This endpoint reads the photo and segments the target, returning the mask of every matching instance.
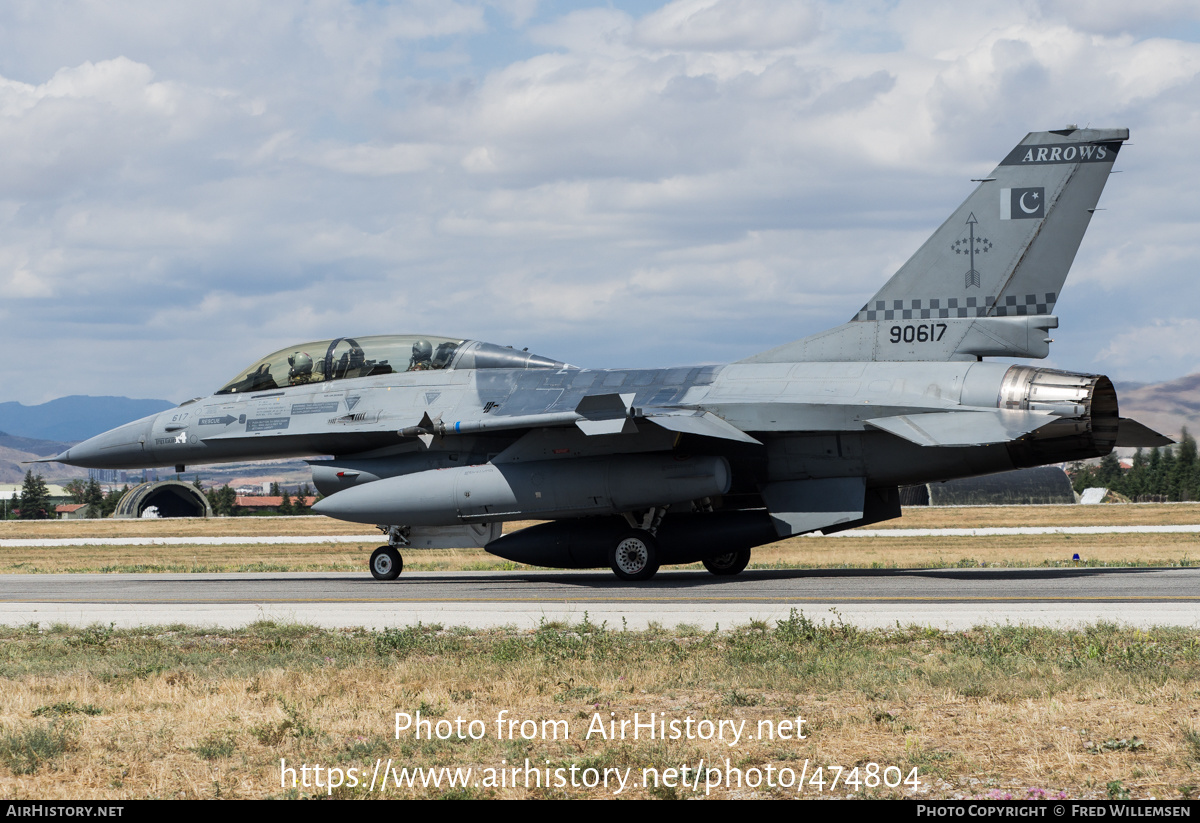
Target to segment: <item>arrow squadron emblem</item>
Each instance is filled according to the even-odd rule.
[[[978,221],[972,212],[966,221],[969,226],[969,234],[967,238],[962,238],[954,242],[951,248],[957,254],[969,254],[970,266],[965,276],[965,287],[981,287],[980,274],[975,267],[975,254],[980,253],[985,253],[992,248],[993,243],[986,238],[975,237],[974,230]]]

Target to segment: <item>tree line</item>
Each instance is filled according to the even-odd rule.
[[[240,516],[248,514],[248,510],[236,504],[237,493],[227,484],[204,491],[197,478],[192,484],[204,493],[215,516]],[[305,501],[314,494],[307,483],[300,485],[295,500],[286,489],[282,489],[278,483],[272,483],[270,487],[270,496],[279,496],[283,499],[275,511],[281,515],[304,515],[312,513]]]
[[[112,516],[120,500],[131,489],[127,484],[120,489],[112,487],[106,494],[95,478],[87,480],[73,479],[62,486],[75,504],[86,505],[86,518],[103,518]],[[43,477],[28,470],[23,482],[21,492],[14,496],[8,508],[8,512],[16,512],[19,519],[51,519],[55,517],[55,508]],[[196,476],[192,485],[204,495],[216,516],[239,516],[250,514],[249,510],[236,504],[237,492],[227,484],[205,490]],[[294,499],[287,490],[281,489],[278,483],[272,483],[271,494],[283,498],[275,513],[282,515],[303,515],[311,513],[306,501],[314,495],[307,482],[299,488]]]
[[[1105,487],[1136,502],[1200,501],[1200,462],[1197,458],[1197,440],[1184,428],[1179,441],[1175,446],[1136,451],[1129,469],[1122,468],[1116,455],[1112,452],[1095,465],[1073,464],[1069,471],[1076,493],[1090,487]]]

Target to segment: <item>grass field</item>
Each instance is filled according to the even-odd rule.
[[[0,522],[0,539],[162,538],[169,542],[160,546],[110,546],[0,547],[0,573],[99,572],[362,571],[373,549],[384,542],[378,530],[319,517],[257,518]],[[1075,553],[1088,565],[1180,566],[1198,562],[1197,534],[1100,534],[1070,535],[947,537],[794,538],[754,549],[751,568],[848,568],[1072,565]],[[978,528],[1002,526],[1200,525],[1200,504],[931,508],[907,509],[903,518],[870,527],[879,530],[902,528]],[[405,568],[414,571],[513,569],[518,566],[479,550],[412,550],[405,553]],[[172,545],[169,538],[302,536],[338,536],[327,543],[300,545]],[[528,525],[514,522],[507,531]]]
[[[0,794],[7,798],[409,797],[611,797],[618,785],[571,786],[568,775],[627,774],[623,797],[1068,797],[1072,798],[1195,797],[1200,780],[1200,638],[1191,630],[1128,631],[1105,625],[1070,633],[1006,626],[951,633],[925,629],[862,631],[838,623],[818,625],[795,612],[790,620],[707,634],[685,628],[636,632],[592,625],[543,625],[538,631],[469,631],[422,626],[378,632],[327,630],[261,623],[242,631],[66,629],[0,629]],[[678,721],[676,739],[605,739],[596,727],[651,714]],[[401,768],[472,768],[473,782],[464,787],[405,785]],[[560,776],[566,785],[501,782],[500,771],[526,762]],[[432,723],[422,740],[409,728],[396,735],[396,714],[417,715]],[[340,769],[340,786],[316,785],[316,766]],[[685,766],[702,771],[697,785],[665,773]],[[726,739],[702,739],[702,721],[725,727]],[[378,762],[389,776],[386,787],[366,788]],[[683,723],[694,720],[692,740]]]

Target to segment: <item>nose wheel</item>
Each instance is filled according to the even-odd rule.
[[[610,564],[617,577],[623,580],[632,582],[649,580],[656,574],[659,568],[656,542],[649,532],[642,530],[636,530],[628,533],[618,540],[610,551]]]
[[[390,546],[381,546],[373,552],[369,564],[373,577],[378,580],[394,580],[401,574],[403,567],[402,557],[396,549]]]

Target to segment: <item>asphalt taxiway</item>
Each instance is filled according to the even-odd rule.
[[[1068,568],[1044,569],[830,570],[750,570],[730,579],[695,571],[664,571],[647,583],[623,584],[608,572],[410,572],[393,582],[377,582],[364,573],[133,574],[0,575],[0,623],[139,626],[180,624],[232,628],[267,619],[322,626],[378,628],[422,623],[481,628],[510,625],[528,629],[546,621],[603,623],[637,630],[654,623],[670,628],[684,623],[705,630],[786,618],[794,608],[815,621],[843,621],[867,628],[914,624],[948,630],[1003,623],[1064,627],[1107,621],[1138,627],[1169,625],[1200,629],[1200,568]]]

